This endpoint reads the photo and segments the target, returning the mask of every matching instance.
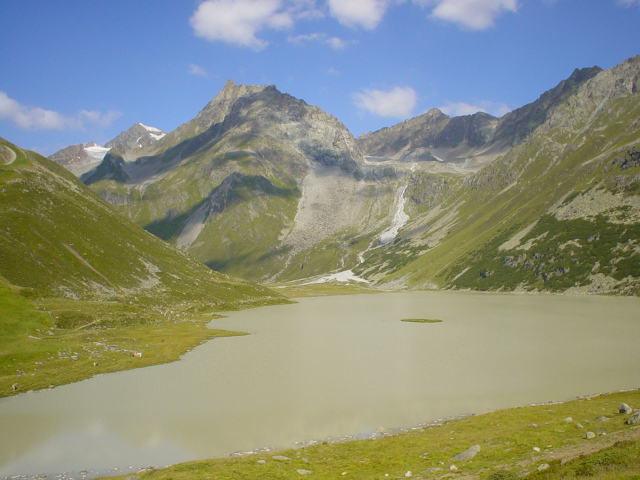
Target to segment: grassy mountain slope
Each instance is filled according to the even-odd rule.
[[[640,287],[640,199],[638,185],[640,177],[640,93],[640,57],[636,57],[587,81],[572,95],[560,102],[546,120],[522,143],[475,174],[457,182],[447,197],[425,213],[417,212],[392,250],[374,253],[360,269],[361,274],[392,273],[382,281],[413,286],[434,286],[488,290],[513,289],[602,293],[609,292],[638,294]]]
[[[204,340],[223,333],[202,328],[215,311],[286,301],[272,291],[213,271],[185,254],[176,250],[121,216],[65,169],[51,161],[0,139],[0,320],[0,396],[72,381],[99,373],[163,362],[173,359]],[[142,351],[145,357],[131,357],[131,353]]]
[[[33,289],[38,296],[104,300],[139,297],[168,302],[208,298],[212,303],[225,304],[249,302],[273,295],[267,290],[211,271],[189,257],[177,251],[120,216],[65,169],[31,152],[22,150],[2,140],[2,145],[15,153],[17,159],[9,165],[0,166],[0,197],[3,208],[0,214],[0,274],[12,284]]]

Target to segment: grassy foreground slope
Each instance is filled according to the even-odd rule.
[[[339,443],[322,443],[298,449],[278,452],[266,451],[246,456],[185,463],[162,469],[135,474],[136,480],[242,479],[299,479],[398,479],[402,478],[435,479],[454,478],[464,479],[515,480],[524,474],[533,479],[587,478],[592,480],[640,478],[640,426],[625,424],[630,415],[617,413],[621,402],[634,406],[640,405],[640,391],[636,390],[557,403],[503,410],[415,429],[401,434],[383,434],[380,438]],[[473,447],[477,454],[465,460],[455,457]]]
[[[65,169],[33,152],[25,151],[0,138],[0,337],[0,396],[72,381],[99,373],[151,364],[173,359],[216,333],[203,327],[214,311],[283,302],[283,298],[270,290],[214,272],[123,218]]]

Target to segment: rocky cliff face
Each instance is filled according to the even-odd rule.
[[[387,128],[358,137],[357,141],[363,152],[369,156],[387,158],[404,161],[428,161],[451,162],[465,160],[469,157],[479,155],[491,139],[495,131],[498,121],[495,117],[481,112],[471,115],[456,117],[449,117],[437,109],[431,109],[427,113]]]
[[[52,160],[62,165],[75,164],[80,164],[88,162],[91,157],[90,157],[85,148],[85,145],[81,144],[76,144],[60,150],[49,157]],[[86,145],[89,146],[94,144],[91,143]]]

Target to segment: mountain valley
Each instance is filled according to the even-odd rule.
[[[146,146],[132,150],[121,146],[110,149],[100,164],[82,174],[81,179],[122,214],[155,235],[185,251],[215,270],[265,284],[318,281],[341,272],[352,272],[342,276],[382,289],[445,288],[485,290],[638,294],[640,267],[638,217],[639,81],[640,57],[634,57],[611,69],[587,68],[579,70],[531,103],[498,118],[482,113],[452,118],[435,109],[394,126],[354,138],[341,122],[323,111],[270,86],[244,86],[228,81],[222,91],[192,120]]]

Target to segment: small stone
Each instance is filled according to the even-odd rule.
[[[544,464],[539,465],[537,469],[538,471],[542,471],[546,470],[551,467],[550,466],[548,463],[544,463]]]
[[[412,472],[410,471],[408,471],[403,475],[407,478],[412,477]]]
[[[584,428],[582,424],[578,423],[576,423],[576,427],[581,429]]]
[[[435,468],[430,468],[420,473],[425,474],[432,473],[440,471],[444,470],[443,469],[439,467],[433,467]]]
[[[480,452],[481,448],[479,445],[475,445],[458,454],[451,458],[452,461],[465,461],[470,459],[474,457]]]
[[[303,475],[307,475],[312,473],[312,471],[303,469],[300,469],[296,470],[298,474]]]
[[[594,421],[599,422],[605,422],[609,420],[609,418],[605,416],[600,416],[602,417],[599,417]]]
[[[570,417],[566,417],[563,421],[568,422],[572,422],[573,420],[573,418],[569,416]]]
[[[536,428],[539,426],[535,423],[531,423],[529,426],[529,427]]]
[[[537,453],[538,453],[542,450],[538,447],[533,447],[532,450]]]
[[[626,403],[622,403],[618,408],[618,412],[622,414],[629,414],[633,413],[633,409],[627,404]]]
[[[451,465],[449,468],[450,471],[458,471],[458,467],[455,465]]]
[[[640,410],[634,413],[627,419],[626,424],[631,425],[636,424],[640,424]]]
[[[345,476],[349,474],[347,473],[349,472],[345,471],[340,474],[343,476]]]
[[[256,463],[260,465],[262,465],[266,464],[266,460],[262,459],[260,461],[259,459]]]
[[[283,455],[275,455],[271,458],[274,460],[281,461],[287,461],[292,460],[288,457]]]
[[[595,433],[591,431],[587,431],[585,435],[585,438],[588,439],[592,439],[596,437],[596,435]]]

